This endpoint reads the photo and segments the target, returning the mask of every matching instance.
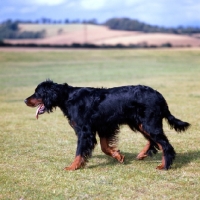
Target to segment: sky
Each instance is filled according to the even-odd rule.
[[[96,19],[98,23],[102,23],[111,18],[116,17],[124,17],[141,21],[152,25],[156,25],[168,27],[187,26],[191,26],[200,27],[200,0],[0,0],[0,22],[4,21],[8,19],[17,20],[37,20],[43,18],[49,18],[53,20],[60,20],[64,21],[65,19],[74,20],[78,19],[82,21],[83,20]]]

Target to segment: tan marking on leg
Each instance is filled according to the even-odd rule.
[[[158,142],[157,144],[159,148],[162,152],[162,160],[161,164],[156,167],[156,169],[160,170],[165,169],[165,163],[164,152],[162,147]]]
[[[64,170],[72,170],[70,171],[76,170],[80,168],[85,166],[85,162],[84,158],[79,155],[80,156],[76,156],[74,160],[70,166],[69,167],[65,167]]]
[[[144,148],[142,150],[138,155],[136,158],[139,160],[142,160],[148,156],[147,154],[146,154],[150,147],[150,141],[148,141]]]
[[[150,134],[143,130],[142,124],[139,125],[139,130],[144,134],[149,137],[150,137]]]
[[[120,154],[119,149],[118,151],[116,146],[113,147],[109,146],[109,142],[108,139],[104,138],[100,138],[101,149],[105,154],[110,156],[114,158],[120,162],[121,163],[125,162],[124,161],[124,155]]]
[[[147,154],[146,154],[150,147],[150,141],[148,141],[144,148],[142,150],[138,155],[136,158],[139,160],[142,160],[148,156]],[[143,130],[142,124],[141,124],[137,127],[139,127],[140,132],[149,137],[150,137],[150,134]]]
[[[158,142],[157,144],[159,148],[162,152],[162,160],[161,164],[156,167],[156,169],[160,169],[159,170],[165,169],[165,161],[164,152],[162,147]],[[143,159],[147,156],[146,153],[147,151],[144,153],[145,150],[150,147],[150,143],[151,142],[147,143],[143,150],[141,151],[137,157],[137,159],[138,159],[142,160]],[[140,131],[147,136],[150,137],[150,134],[143,130],[142,124],[141,124],[138,126]]]

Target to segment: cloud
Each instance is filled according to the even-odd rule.
[[[64,0],[32,0],[30,1],[25,2],[28,4],[28,3],[38,6],[48,5],[49,6],[54,6],[62,4],[68,1]]]
[[[96,1],[92,0],[81,0],[80,3],[80,4],[84,9],[91,10],[97,10],[102,9],[105,5],[106,7],[106,0],[94,0]]]
[[[127,6],[133,6],[134,5],[141,4],[146,0],[124,0],[123,3],[124,4]]]
[[[132,0],[124,0],[124,2],[123,2],[120,0],[108,0],[110,1],[104,0],[95,0],[95,3],[94,0],[79,0],[77,2],[79,1],[80,2],[80,6],[84,9],[87,10],[96,11],[94,10],[98,11],[113,10],[117,9],[117,10],[121,8],[121,6],[126,6],[126,5],[125,1],[130,1]],[[138,1],[140,0],[135,0]]]
[[[24,14],[28,13],[32,13],[36,11],[37,9],[37,7],[24,7],[19,10],[20,12],[20,13]]]
[[[103,22],[110,18],[115,17],[126,17],[139,20],[148,23],[158,25],[170,26],[194,24],[200,26],[200,17],[199,13],[200,9],[200,3],[196,0],[184,0],[180,1],[168,0],[155,0],[153,1],[145,0],[80,0],[15,0],[1,0],[0,13],[0,21],[10,18],[15,19],[37,19],[43,16],[56,19],[63,19],[67,18],[72,19],[87,19],[96,18],[98,21]]]

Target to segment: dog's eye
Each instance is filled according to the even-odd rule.
[[[40,98],[40,96],[36,91],[35,96],[36,98]]]

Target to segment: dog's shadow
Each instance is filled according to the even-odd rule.
[[[192,162],[199,162],[196,160],[200,159],[200,150],[196,150],[198,151],[193,151],[182,153],[177,153],[176,158],[174,162],[173,167],[174,168],[176,169],[181,168],[191,163]]]
[[[119,163],[118,161],[113,158],[102,153],[101,155],[94,155],[93,154],[92,159],[98,159],[103,161],[100,163],[88,166],[88,168],[95,168],[99,166],[114,166]],[[136,154],[123,152],[122,154],[125,156],[125,160],[123,164],[125,165],[129,165],[130,164],[135,160],[136,160]]]
[[[176,154],[176,158],[173,163],[172,168],[175,169],[181,168],[187,165],[192,162],[194,162],[198,159],[200,158],[200,151],[196,150],[198,151],[194,151],[183,153],[178,153]],[[157,163],[161,162],[161,156],[162,156],[160,152],[155,155],[151,156],[149,156],[145,159],[141,161],[138,161],[136,158],[137,154],[127,152],[123,152],[121,153],[125,156],[125,160],[123,164],[124,165],[130,165],[135,163],[133,162],[147,162],[151,163],[153,162]],[[99,155],[94,155],[93,158],[96,158],[101,160],[105,160],[105,162],[102,162],[98,164],[87,166],[90,168],[95,168],[99,166],[107,166],[107,165],[111,166],[115,166],[118,162],[114,159],[110,157],[103,154]]]

